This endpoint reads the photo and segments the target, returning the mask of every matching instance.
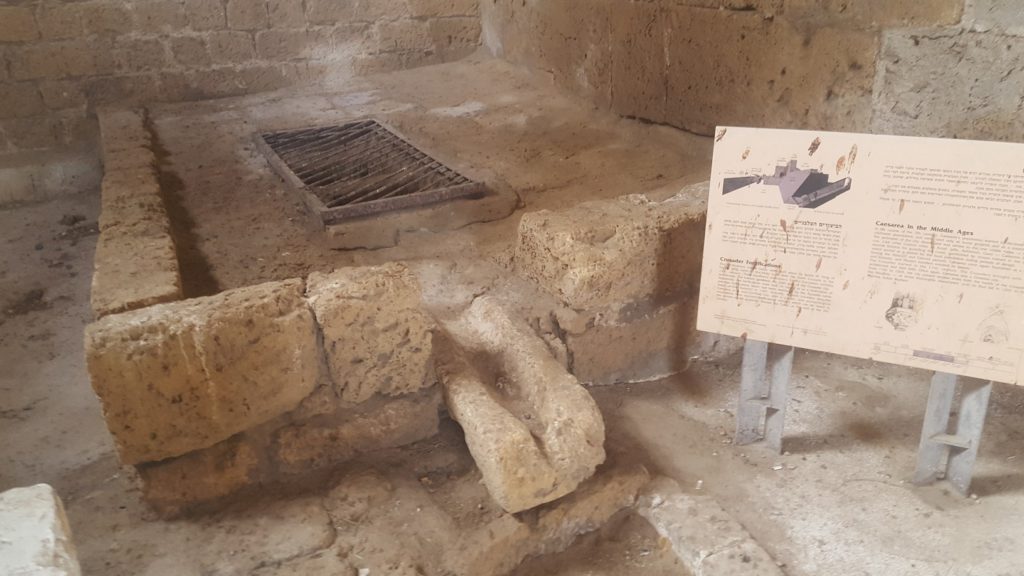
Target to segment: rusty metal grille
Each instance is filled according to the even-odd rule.
[[[294,186],[302,189],[313,197],[310,203],[316,208],[325,224],[333,224],[349,219],[461,198],[476,197],[485,193],[483,185],[464,176],[418,149],[400,136],[375,120],[362,120],[341,125],[261,134],[258,141],[277,172]]]

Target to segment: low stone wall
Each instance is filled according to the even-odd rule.
[[[517,0],[481,0],[482,41],[495,55],[548,72],[559,85],[619,114],[661,123],[710,136],[717,124],[875,132],[946,137],[1019,140],[1024,137],[1019,119],[1024,105],[1017,96],[1024,88],[1021,60],[1024,49],[1024,11],[1017,0],[551,0],[528,2]]]
[[[99,114],[103,137],[102,158],[105,169],[101,192],[101,211],[90,302],[94,313],[98,317],[182,298],[181,278],[170,223],[163,199],[151,135],[145,123],[144,113],[140,111],[108,110]]]
[[[363,72],[391,70],[453,60],[473,52],[479,43],[478,0],[308,0],[304,2],[285,0],[13,0],[0,4],[0,190],[0,200],[31,200],[54,193],[63,182],[34,178],[32,170],[4,171],[9,164],[39,159],[41,150],[74,149],[74,159],[59,159],[68,171],[95,158],[96,125],[94,111],[103,105],[136,106],[157,102],[189,101],[262,92],[299,85],[336,84]]]
[[[554,312],[545,324],[548,331],[566,346],[568,368],[583,382],[598,384],[646,380],[665,376],[684,370],[693,356],[726,355],[736,348],[735,342],[697,334],[695,326],[704,233],[707,182],[685,188],[672,198],[657,203],[639,195],[604,201],[587,202],[562,211],[542,211],[524,214],[520,224],[515,253],[515,270],[561,300],[565,308]]]
[[[379,267],[342,269],[332,273],[241,288],[206,297],[158,305],[105,317],[86,328],[87,365],[122,462],[138,467],[148,501],[167,514],[217,499],[254,484],[270,482],[333,466],[364,452],[413,442],[436,434],[441,397],[433,377],[432,319],[421,310],[419,284],[403,264],[391,264]]]

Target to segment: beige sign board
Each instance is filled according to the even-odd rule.
[[[698,322],[700,330],[1008,383],[1024,383],[1024,145],[1003,143],[730,127],[717,129],[709,197]]]

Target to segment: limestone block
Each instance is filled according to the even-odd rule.
[[[160,305],[104,318],[86,328],[87,363],[94,388],[103,405],[107,425],[113,435],[123,462],[128,464],[165,459],[210,446],[233,435],[295,408],[317,385],[320,362],[314,318],[303,299],[302,280],[286,280],[228,291],[213,296]]]
[[[738,576],[748,574],[779,576],[783,574],[773,559],[739,523],[711,497],[684,493],[676,482],[667,478],[657,478],[644,490],[637,505],[640,515],[647,519],[660,535],[668,541],[679,558],[692,573],[716,576]]]
[[[968,0],[966,8],[966,12],[964,16],[964,22],[970,25],[972,30],[981,32],[998,29],[1014,35],[1024,35],[1024,8],[1018,0]]]
[[[142,483],[143,497],[149,505],[163,515],[171,516],[196,505],[215,501],[261,481],[266,477],[265,450],[259,442],[240,434],[209,448],[189,453],[183,456],[159,462],[142,464],[136,468]]]
[[[109,228],[101,233],[97,241],[91,292],[91,307],[98,318],[112,314],[146,307],[154,304],[174,301],[182,299],[181,280],[174,243],[167,229],[154,222],[141,233],[137,227],[123,229],[118,227]]]
[[[939,30],[901,30],[884,33],[882,64],[873,131],[906,135],[1018,141],[1024,139],[1024,124],[1020,120],[1020,95],[1024,90],[1024,76],[1019,71],[1024,65],[1024,38],[962,31],[958,29]]]
[[[657,3],[623,3],[618,5],[621,12],[619,17],[611,19],[612,42],[614,46],[611,77],[612,83],[613,110],[623,116],[653,119],[663,119],[666,113],[665,107],[667,98],[665,77],[668,73],[669,63],[665,57],[666,19],[661,5]]]
[[[554,553],[567,549],[579,535],[599,529],[617,512],[634,504],[638,493],[649,480],[649,474],[641,465],[617,465],[600,471],[569,496],[538,508],[536,519],[532,521],[510,515],[503,515],[460,539],[448,555],[447,563],[458,576],[497,575],[508,573],[527,557]]]
[[[79,576],[81,572],[72,540],[70,528],[60,499],[50,485],[39,484],[31,487],[16,488],[0,493],[0,573],[12,576]]]
[[[285,475],[294,475],[328,467],[347,461],[358,455],[373,451],[401,446],[429,438],[437,434],[441,399],[438,387],[432,388],[397,398],[376,398],[356,408],[345,408],[328,417],[322,417],[283,428],[277,433],[274,442],[274,460],[279,471]]]
[[[589,394],[548,351],[546,344],[525,325],[512,319],[496,300],[482,296],[474,302],[459,320],[446,326],[452,340],[451,348],[442,348],[438,369],[450,415],[463,426],[468,446],[492,497],[506,512],[519,512],[559,498],[571,492],[604,461],[604,424],[599,410]]]
[[[805,28],[829,26],[840,26],[870,28],[885,28],[915,26],[942,26],[955,24],[959,22],[963,12],[964,0],[918,0],[911,2],[895,2],[891,0],[859,0],[855,3],[844,0],[786,0],[784,14],[785,18],[803,23]]]
[[[615,308],[637,300],[664,298],[692,289],[699,280],[704,231],[704,214],[707,183],[688,187],[677,195],[663,202],[654,202],[637,195],[611,200],[588,202],[558,212],[542,211],[524,214],[520,224],[515,251],[515,269],[575,310]]]
[[[671,64],[666,78],[668,99],[664,121],[674,126],[710,136],[717,125],[780,126],[848,131],[864,131],[870,123],[876,52],[878,48],[877,32],[840,27],[811,27],[805,30],[783,17],[766,21],[763,15],[753,11],[710,10],[683,6],[666,7],[668,22],[667,59]]]
[[[314,273],[308,279],[308,298],[322,331],[328,368],[337,395],[349,402],[362,402],[377,394],[395,396],[416,391],[433,383],[431,332],[436,324],[422,309],[419,284],[412,273],[402,264],[392,263],[377,267],[343,268],[328,274]]]

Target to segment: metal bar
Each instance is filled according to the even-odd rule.
[[[956,375],[936,372],[932,379],[919,448],[917,466],[913,480],[915,484],[924,485],[933,483],[944,478],[962,495],[968,495],[982,435],[993,383],[963,378],[963,389],[954,432],[949,429],[958,380]]]
[[[965,384],[962,396],[960,409],[957,416],[957,436],[970,440],[970,446],[965,449],[951,450],[949,456],[947,479],[960,494],[968,495],[982,435],[993,384],[989,382],[985,383],[974,381]]]
[[[326,225],[338,224],[344,221],[390,211],[421,206],[463,198],[474,198],[482,196],[487,190],[482,183],[471,182],[464,185],[364,203],[352,204],[330,209],[320,213]]]
[[[914,484],[927,484],[932,483],[944,477],[946,470],[946,458],[949,448],[941,443],[933,441],[934,437],[948,433],[950,415],[956,390],[957,376],[946,373],[936,372],[932,379],[919,447],[917,468],[913,478]]]
[[[790,346],[747,340],[744,347],[739,401],[737,407],[737,428],[735,441],[736,445],[749,445],[763,440],[774,450],[781,453],[789,382],[791,378],[795,349]]]

